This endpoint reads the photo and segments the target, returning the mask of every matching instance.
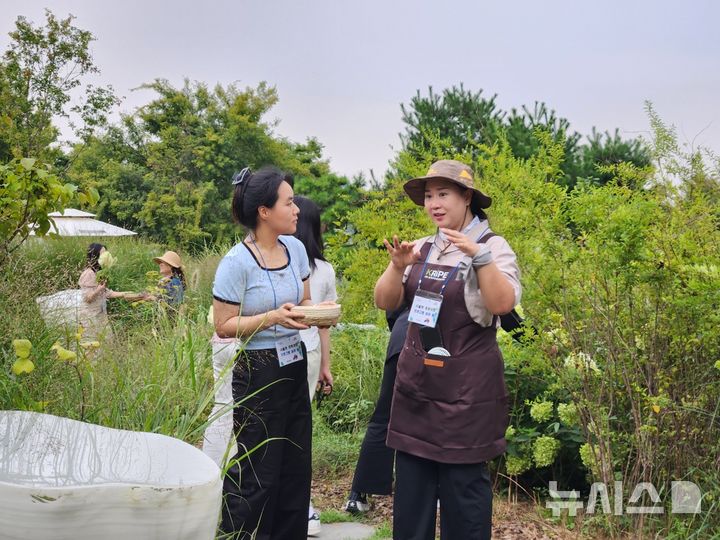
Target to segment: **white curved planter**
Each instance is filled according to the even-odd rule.
[[[118,430],[44,414],[20,411],[0,411],[0,537],[4,539],[141,540],[212,540],[215,536],[222,495],[221,473],[215,463],[198,449],[177,439],[157,434]]]

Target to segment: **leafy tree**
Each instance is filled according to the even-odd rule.
[[[90,189],[87,193],[78,192],[77,186],[63,182],[53,173],[49,165],[40,163],[35,158],[19,158],[0,166],[0,267],[7,261],[8,257],[22,244],[33,231],[39,236],[47,235],[51,225],[50,212],[61,211],[72,203],[93,204],[97,202],[98,196],[96,191]]]
[[[557,116],[556,112],[548,108],[545,103],[535,102],[533,109],[523,106],[519,109],[513,108],[505,120],[504,127],[505,136],[514,156],[521,159],[528,159],[536,155],[543,145],[540,134],[548,134],[554,142],[561,146],[563,150],[563,158],[560,164],[561,175],[556,176],[558,183],[570,186],[574,185],[578,172],[578,145],[581,135],[570,131],[570,124],[568,120]]]
[[[273,134],[274,125],[263,120],[277,101],[276,89],[264,83],[242,90],[233,85],[210,88],[205,84],[187,81],[180,89],[163,80],[157,80],[142,87],[155,91],[156,97],[101,135],[92,139],[81,153],[76,154],[69,175],[81,184],[95,186],[104,197],[97,209],[101,218],[117,222],[161,242],[185,248],[195,249],[214,242],[231,240],[237,230],[231,220],[230,204],[232,189],[230,182],[233,173],[246,165],[255,169],[270,163],[293,173],[310,188],[315,180],[329,174],[328,163],[321,158],[322,148],[313,138],[302,144],[295,144]]]
[[[95,39],[91,32],[72,26],[73,16],[60,20],[47,9],[45,27],[36,27],[24,17],[18,17],[15,30],[9,34],[12,40],[0,61],[0,163],[15,157],[35,157],[51,163],[61,156],[60,149],[54,145],[58,138],[58,130],[52,120],[58,117],[66,118],[79,137],[84,138],[105,122],[108,113],[118,101],[110,87],[97,87],[85,82],[89,76],[100,72],[91,55],[89,45]],[[70,93],[81,90],[84,96],[78,103],[72,105]]]
[[[327,226],[340,220],[351,210],[363,201],[365,194],[364,179],[361,175],[351,180],[343,176],[339,176],[333,173],[327,173],[318,177],[302,176],[295,179],[295,193],[312,199],[322,209],[321,220]]]
[[[486,99],[482,94],[482,90],[475,92],[466,89],[462,84],[444,90],[439,95],[429,86],[427,97],[420,94],[419,89],[408,105],[401,104],[402,120],[406,124],[405,133],[400,135],[404,149],[416,154],[427,146],[428,132],[440,139],[449,141],[453,148],[461,151],[468,146],[470,141],[479,144],[491,144],[496,141],[503,125],[504,113],[498,109],[495,101],[496,95]]]
[[[39,236],[47,234],[51,225],[50,213],[63,210],[69,205],[96,204],[97,192],[92,188],[81,193],[76,185],[64,181],[57,173],[57,165],[65,159],[57,143],[58,131],[52,120],[65,117],[75,129],[76,135],[86,137],[105,120],[106,114],[117,101],[110,88],[99,88],[85,83],[84,99],[72,106],[70,94],[79,90],[89,75],[99,73],[88,48],[93,35],[72,25],[73,18],[58,19],[47,10],[45,27],[37,27],[22,16],[17,19],[14,31],[10,33],[11,43],[0,59],[0,266],[25,241],[32,231]]]
[[[418,91],[407,106],[401,105],[405,132],[400,135],[404,151],[418,158],[430,148],[445,154],[469,151],[472,156],[477,156],[484,146],[491,146],[500,141],[506,141],[514,156],[521,159],[529,159],[541,151],[543,134],[547,134],[563,148],[563,157],[560,163],[560,173],[553,176],[556,182],[571,189],[581,180],[603,185],[614,177],[610,169],[600,170],[621,163],[630,163],[641,169],[649,166],[649,151],[640,139],[623,140],[617,131],[612,136],[608,133],[601,135],[593,129],[586,144],[581,144],[581,135],[572,131],[568,120],[559,116],[542,102],[535,102],[533,107],[512,108],[509,113],[498,108],[495,95],[489,98],[483,96],[482,90],[475,92],[468,90],[461,84],[437,93],[430,87],[425,97]],[[392,170],[389,178],[394,178],[397,172]]]
[[[622,139],[617,128],[613,134],[606,132],[601,134],[594,129],[587,138],[587,143],[581,146],[579,150],[579,164],[577,175],[594,184],[603,185],[607,183],[618,175],[613,172],[613,167],[622,163],[629,163],[640,169],[647,169],[651,164],[651,153],[649,148],[641,139]],[[634,184],[629,187],[638,188],[643,186]]]

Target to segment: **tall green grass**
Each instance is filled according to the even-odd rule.
[[[83,239],[53,239],[29,243],[3,270],[0,291],[0,323],[7,331],[0,333],[0,408],[33,409],[116,428],[164,433],[197,444],[200,440],[214,396],[209,340],[212,330],[205,320],[211,296],[205,293],[211,286],[213,271],[199,272],[187,291],[186,304],[179,314],[174,314],[155,304],[135,306],[121,299],[108,301],[114,339],[103,341],[98,351],[82,354],[76,363],[61,362],[50,348],[56,341],[71,349],[78,349],[73,331],[45,327],[35,302],[36,297],[76,286],[77,279],[84,265],[88,241]],[[111,274],[109,286],[116,290],[144,290],[149,284],[145,272],[158,269],[152,258],[162,253],[162,247],[132,239],[120,239],[105,243],[119,260]],[[19,376],[12,375],[10,368],[14,359],[11,343],[16,338],[28,338],[33,344],[32,359],[36,367],[32,373]],[[195,259],[187,259],[188,276],[194,276],[197,268]]]
[[[178,437],[192,443],[199,443],[213,400],[213,384],[210,339],[213,330],[206,322],[215,270],[225,248],[210,250],[195,257],[183,257],[188,285],[185,304],[179,314],[168,313],[152,304],[134,306],[121,299],[108,300],[108,309],[115,339],[103,342],[100,350],[76,366],[58,360],[51,348],[56,341],[73,349],[74,329],[64,331],[45,327],[35,302],[36,297],[77,286],[77,280],[85,264],[85,253],[91,239],[62,238],[33,241],[24,246],[7,266],[0,270],[0,325],[7,330],[0,333],[0,409],[32,409],[118,428],[156,432]],[[361,438],[379,392],[388,334],[384,329],[351,328],[332,332],[332,369],[335,379],[335,390],[315,414],[315,470],[322,474],[338,474],[354,466]],[[116,290],[142,290],[151,285],[145,273],[158,269],[152,259],[167,248],[135,239],[120,238],[103,242],[119,261],[111,271],[109,287]],[[28,375],[14,376],[10,369],[14,359],[12,339],[25,338],[32,341],[35,371]]]
[[[332,371],[335,381],[332,395],[325,400],[317,416],[333,431],[339,433],[354,433],[363,432],[372,413],[379,393],[389,334],[387,330],[380,328],[364,328],[348,327],[340,331],[334,330],[331,334],[331,355]]]

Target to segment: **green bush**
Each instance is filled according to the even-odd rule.
[[[49,165],[38,162],[35,158],[18,158],[0,165],[0,265],[5,264],[9,256],[19,248],[32,232],[39,236],[43,236],[51,230],[51,222],[50,213],[63,210],[73,204],[95,204],[99,198],[96,190],[90,189],[85,192],[79,192],[76,185],[62,182]]]
[[[538,131],[539,151],[527,161],[514,158],[503,141],[493,146],[476,145],[463,155],[449,153],[441,140],[420,160],[401,153],[396,164],[397,175],[382,192],[348,215],[343,231],[333,239],[331,254],[345,281],[342,302],[363,321],[380,319],[371,306],[373,285],[388,260],[381,241],[395,233],[405,240],[431,233],[429,221],[402,195],[403,180],[423,173],[432,159],[458,158],[471,164],[480,178],[480,187],[494,199],[488,213],[493,230],[505,237],[516,252],[523,275],[523,306],[528,325],[535,329],[521,347],[504,337],[501,342],[511,400],[511,424],[507,457],[497,466],[526,483],[546,488],[548,479],[557,480],[561,489],[583,489],[589,481],[602,481],[612,487],[615,480],[622,480],[627,493],[617,494],[625,500],[638,481],[651,482],[662,491],[675,479],[695,480],[709,497],[717,498],[720,394],[720,372],[716,367],[720,351],[720,164],[712,156],[682,150],[672,129],[667,127],[648,109],[653,130],[653,168],[639,168],[623,163],[604,168],[616,178],[602,187],[581,183],[570,193],[555,183],[564,149]],[[601,516],[589,521],[611,533],[633,529],[653,534],[679,518]]]
[[[346,327],[341,330],[334,330],[331,334],[331,367],[334,379],[334,389],[330,397],[324,400],[317,416],[333,431],[344,433],[362,433],[367,425],[379,395],[389,331],[379,328],[362,328]]]

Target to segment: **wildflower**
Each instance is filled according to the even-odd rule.
[[[17,376],[30,373],[35,369],[35,365],[29,358],[32,347],[32,343],[26,339],[17,339],[13,341],[13,346],[15,351],[16,359],[11,368],[12,372]]]
[[[545,422],[549,420],[552,416],[553,412],[553,403],[549,401],[544,401],[542,402],[537,402],[533,403],[531,407],[530,414],[533,420],[537,422]]]
[[[29,340],[25,339],[13,339],[13,345],[17,358],[22,359],[27,359],[29,356],[32,348],[32,344]]]
[[[106,269],[110,268],[116,264],[117,260],[110,252],[106,250],[99,255],[98,262],[101,268]]]
[[[551,465],[556,457],[561,445],[560,441],[550,436],[541,436],[536,439],[533,446],[533,458],[537,467],[543,467]]]
[[[583,352],[576,353],[572,352],[564,359],[564,366],[568,369],[579,371],[591,370],[595,373],[601,373],[596,363],[591,356]]]
[[[62,361],[71,362],[77,359],[77,354],[73,351],[68,350],[60,346],[58,346],[55,350],[57,357]]]
[[[24,373],[27,374],[31,373],[35,368],[34,364],[31,360],[27,358],[23,359],[19,357],[13,364],[11,368],[12,372],[17,376],[18,376]]]

